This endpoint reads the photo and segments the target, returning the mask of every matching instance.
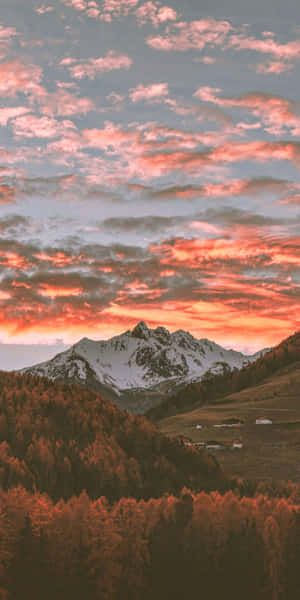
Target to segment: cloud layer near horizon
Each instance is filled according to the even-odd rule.
[[[201,14],[193,4],[132,0],[51,0],[46,5],[29,0],[20,16],[14,0],[9,11],[3,11],[0,27],[0,91],[3,101],[0,110],[1,145],[0,150],[0,342],[54,342],[59,337],[69,344],[82,335],[97,338],[115,334],[143,319],[153,326],[163,324],[172,329],[181,327],[231,346],[257,348],[275,343],[299,327],[300,119],[299,82],[300,41],[292,20],[283,27],[275,19],[263,27],[259,21],[234,20],[216,10],[214,14]]]

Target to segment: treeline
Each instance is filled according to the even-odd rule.
[[[166,493],[178,493],[185,485],[195,490],[228,489],[228,482],[214,459],[191,448],[186,448],[181,444],[162,435],[142,416],[130,416],[99,395],[80,386],[58,383],[34,376],[0,372],[0,486],[5,490],[20,485],[30,491],[46,492],[53,500],[67,499],[86,490],[92,500],[105,495],[111,503],[124,496],[143,498],[157,497]]]
[[[223,373],[216,375],[208,374],[201,382],[190,384],[181,388],[178,392],[164,401],[158,406],[148,411],[147,416],[151,421],[156,421],[173,414],[192,410],[204,404],[213,403],[228,395],[242,390],[260,383],[281,369],[300,360],[300,332],[289,337],[276,347],[253,363],[239,370],[234,368],[233,372],[226,368]]]
[[[195,495],[185,489],[178,498],[166,495],[162,498],[148,500],[123,499],[111,506],[104,497],[93,501],[84,493],[65,502],[53,503],[47,495],[31,494],[20,487],[0,493],[0,600],[116,600],[181,600],[191,598],[246,600],[298,600],[300,592],[300,512],[292,497],[281,499],[259,495],[254,498],[241,498],[231,491],[223,496],[218,493],[201,493]]]

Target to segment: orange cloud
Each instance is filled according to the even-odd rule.
[[[39,289],[39,293],[43,296],[48,297],[53,299],[58,297],[71,296],[77,296],[81,294],[82,292],[82,288],[77,287],[56,287],[46,284],[42,284],[40,288]]]

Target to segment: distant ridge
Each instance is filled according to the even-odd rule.
[[[241,368],[213,376],[209,374],[198,383],[194,383],[184,386],[177,392],[163,401],[160,405],[148,411],[147,416],[154,421],[176,414],[190,411],[205,404],[212,404],[218,402],[224,402],[231,397],[238,401],[238,393],[242,394],[244,390],[253,391],[262,383],[268,381],[269,383],[288,369],[291,374],[299,370],[300,356],[300,330],[284,340],[278,345],[261,356],[254,362]],[[276,393],[276,387],[278,380],[274,386],[274,393]]]

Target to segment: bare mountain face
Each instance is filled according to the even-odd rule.
[[[189,333],[179,329],[172,334],[162,326],[151,330],[144,322],[140,322],[135,328],[108,340],[95,341],[84,338],[64,352],[47,361],[22,370],[22,372],[48,377],[53,380],[71,381],[85,385],[98,391],[121,407],[131,412],[143,413],[157,405],[168,396],[188,383],[201,381],[202,377],[208,373],[217,374],[235,368],[239,368],[257,359],[262,352],[249,356],[233,350],[228,350],[207,339],[196,339]]]

